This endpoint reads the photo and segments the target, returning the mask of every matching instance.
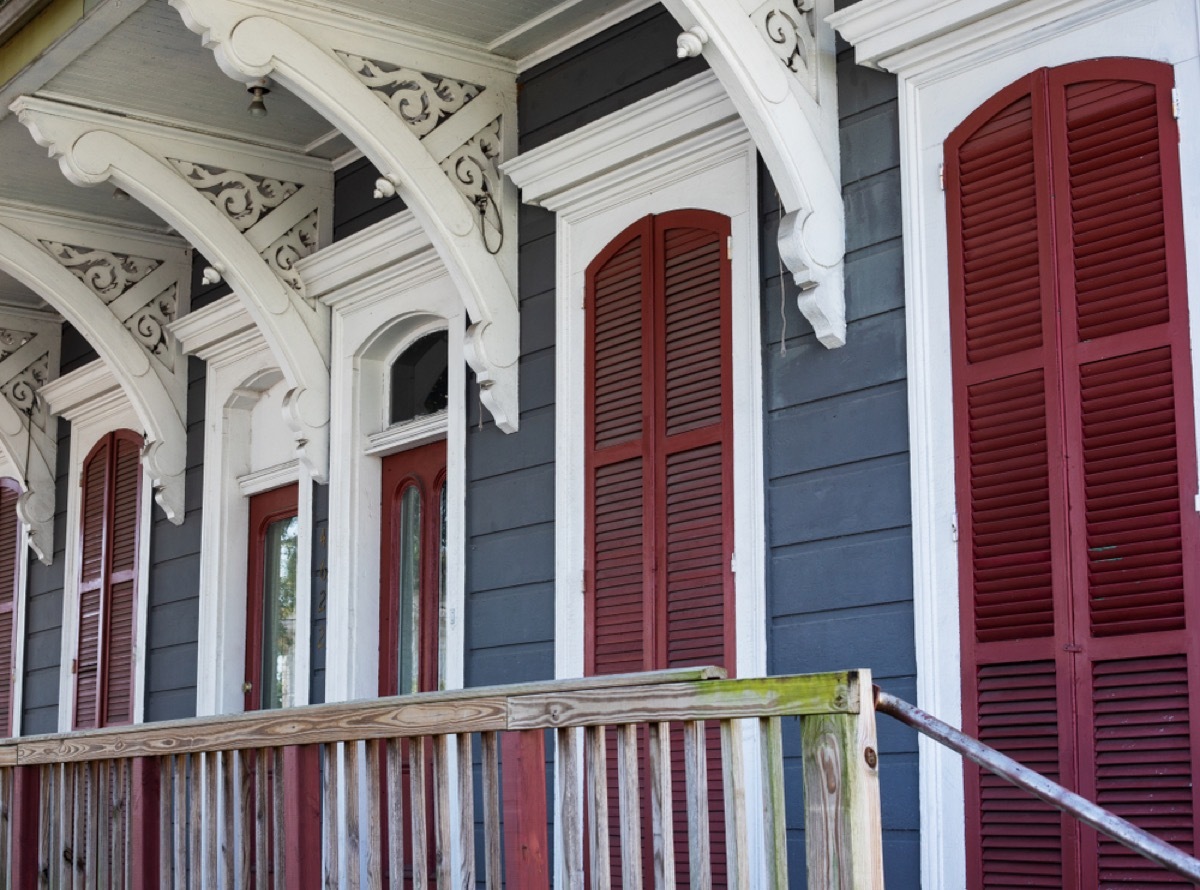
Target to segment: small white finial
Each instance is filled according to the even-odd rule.
[[[697,57],[701,54],[709,39],[705,30],[699,26],[695,26],[679,34],[677,38],[677,56],[681,59]]]

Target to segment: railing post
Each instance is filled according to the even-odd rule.
[[[160,886],[161,851],[160,846],[161,827],[160,822],[160,765],[156,757],[137,757],[132,760],[131,827],[132,860],[130,864],[134,890],[154,890]],[[104,762],[103,769],[109,768]]]
[[[862,670],[851,674],[845,703],[859,706],[858,713],[816,715],[801,717],[808,887],[812,890],[851,888],[858,890],[882,890],[883,886],[878,756],[870,671]]]
[[[11,817],[12,831],[12,890],[37,890],[39,885],[40,853],[39,833],[40,823],[41,767],[36,766],[18,766],[13,768],[14,782]]]
[[[322,884],[321,800],[322,794],[319,745],[288,746],[283,749],[284,831],[287,860],[285,870],[286,890],[317,890]]]
[[[548,890],[550,884],[546,837],[548,828],[546,800],[546,767],[544,733],[541,729],[503,733],[501,742],[502,754],[503,824],[505,855],[506,887],[519,887],[523,890]]]

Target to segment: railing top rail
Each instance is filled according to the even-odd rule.
[[[727,681],[719,668],[700,668],[422,694],[298,708],[16,739],[0,746],[0,765],[26,765],[245,749],[383,738],[662,721],[703,720],[812,714],[858,713],[860,704],[860,680],[858,671]]]

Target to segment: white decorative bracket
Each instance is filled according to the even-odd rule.
[[[69,220],[22,205],[0,203],[0,268],[34,291],[84,336],[111,370],[143,423],[146,441],[142,457],[158,503],[174,524],[184,520],[184,473],[186,465],[186,361],[166,326],[187,308],[190,292],[190,251],[177,239],[95,221]],[[0,425],[7,430],[11,418],[4,419],[5,404],[17,412],[25,410],[24,395],[14,399],[18,386],[39,385],[57,374],[58,352],[57,334],[42,381],[37,381],[40,365],[0,387],[6,398],[0,405]],[[31,483],[31,504],[26,512],[30,526],[53,521],[53,487],[46,501]],[[7,361],[15,362],[38,338],[0,362],[0,379]],[[48,422],[33,424],[52,438],[53,426]],[[53,455],[50,451],[45,468],[53,481]],[[50,555],[39,548],[39,556],[46,560]]]
[[[61,321],[54,313],[5,307],[0,309],[0,397],[0,444],[23,489],[17,505],[18,515],[29,531],[29,546],[42,562],[49,565],[53,559],[57,439],[57,418],[49,409],[45,399],[39,396],[39,387],[58,376],[60,361]]]
[[[823,20],[833,9],[833,0],[663,0],[684,30],[677,43],[680,56],[702,55],[725,87],[770,170],[786,213],[779,224],[780,255],[800,289],[799,306],[822,344],[830,348],[844,345],[846,333],[844,286],[845,220],[840,178],[833,30]]]
[[[328,477],[329,376],[328,371],[329,316],[327,308],[308,298],[294,264],[327,240],[332,227],[332,172],[329,163],[275,150],[251,149],[239,143],[121,117],[82,107],[84,103],[53,101],[38,97],[21,97],[11,106],[36,140],[56,157],[66,177],[80,186],[111,181],[155,212],[196,246],[245,303],[291,387],[284,406],[295,438],[296,454],[319,481]]]
[[[247,82],[266,76],[292,90],[343,132],[368,157],[426,230],[459,290],[471,322],[465,353],[479,381],[482,400],[502,430],[513,432],[518,426],[517,380],[519,349],[518,305],[516,296],[517,197],[515,188],[499,173],[500,162],[516,154],[516,76],[511,62],[409,32],[392,22],[336,12],[326,5],[264,8],[241,0],[170,0],[230,77]]]

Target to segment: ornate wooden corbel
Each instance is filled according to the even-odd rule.
[[[39,144],[49,149],[70,181],[84,186],[111,181],[159,215],[211,260],[213,271],[228,281],[260,328],[290,387],[284,408],[295,438],[296,453],[317,480],[328,478],[329,375],[328,366],[329,316],[327,308],[307,297],[294,264],[327,240],[332,227],[332,170],[327,163],[280,151],[259,149],[158,124],[135,121],[64,102],[22,96],[12,106]]]
[[[235,0],[170,0],[230,77],[247,82],[267,76],[291,89],[351,139],[383,174],[377,186],[379,195],[399,194],[427,232],[459,290],[471,322],[465,353],[479,381],[482,400],[500,428],[511,433],[518,425],[517,378],[519,331],[516,291],[517,191],[499,172],[499,163],[516,153],[515,75],[511,63],[480,53],[451,47],[387,21],[369,21],[324,8],[300,7],[283,12]]]
[[[679,56],[703,56],[720,79],[751,134],[770,171],[785,211],[778,233],[780,255],[800,289],[799,307],[826,347],[844,346],[846,333],[843,262],[845,249],[844,212],[840,178],[833,30],[823,21],[832,10],[833,0],[664,0],[664,4],[685,29],[678,41]]]
[[[166,326],[187,307],[190,284],[190,252],[180,240],[96,221],[66,220],[23,205],[0,204],[0,268],[35,292],[81,333],[112,371],[143,424],[146,442],[142,457],[158,503],[173,523],[184,520],[184,473],[186,465],[186,360]],[[36,465],[30,451],[29,484],[30,504],[22,516],[30,525],[39,557],[48,560],[53,551],[43,549],[50,533],[36,528],[53,522],[54,430],[52,419],[37,416],[46,407],[33,400],[30,429],[40,456]],[[58,333],[53,334],[53,349],[48,334],[40,334],[0,363],[0,379],[8,362],[16,362],[37,343],[46,343],[23,372],[15,373],[0,389],[10,407],[19,412],[40,384],[58,375]],[[7,433],[13,418],[3,418],[5,407],[0,403],[0,427]],[[37,490],[48,481],[48,498]],[[14,332],[24,331],[14,320]],[[35,473],[45,474],[34,484]]]

